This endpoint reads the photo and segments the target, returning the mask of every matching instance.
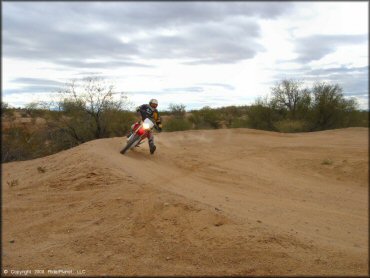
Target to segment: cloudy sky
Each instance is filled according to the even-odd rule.
[[[369,1],[355,2],[103,2],[2,2],[2,100],[17,108],[33,101],[45,100],[68,82],[90,76],[101,77],[114,84],[117,91],[124,91],[134,105],[145,103],[151,98],[159,99],[159,108],[166,109],[170,103],[184,104],[188,110],[209,106],[214,107],[251,104],[260,96],[268,95],[272,86],[284,78],[302,80],[308,87],[318,80],[341,84],[346,97],[357,97],[362,109],[368,108],[368,13]]]

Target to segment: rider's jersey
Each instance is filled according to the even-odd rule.
[[[157,109],[153,108],[149,105],[147,104],[143,104],[136,109],[137,112],[140,112],[143,122],[146,118],[154,119],[157,125],[161,123],[161,120],[158,112]]]

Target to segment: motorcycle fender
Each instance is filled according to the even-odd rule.
[[[145,134],[145,129],[144,128],[140,128],[137,132],[138,135],[141,136]]]

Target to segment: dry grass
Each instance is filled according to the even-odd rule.
[[[19,183],[17,179],[14,180],[8,181],[7,180],[7,184],[11,187],[17,186]]]
[[[334,162],[332,160],[328,159],[324,159],[321,164],[324,165],[332,165]]]

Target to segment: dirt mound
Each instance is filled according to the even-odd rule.
[[[349,128],[315,133],[283,134],[246,129],[215,130],[162,133],[156,136],[157,152],[151,157],[146,144],[123,156],[119,152],[123,145],[124,138],[113,138],[93,141],[54,155],[29,161],[2,164],[3,203],[2,207],[3,227],[3,269],[85,270],[88,275],[308,275],[367,275],[368,268],[368,128]]]

